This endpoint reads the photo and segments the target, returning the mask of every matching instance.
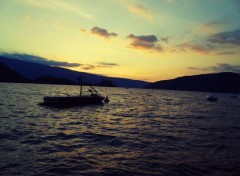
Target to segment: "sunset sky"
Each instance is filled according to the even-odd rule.
[[[60,66],[74,70],[109,76],[135,79],[149,81],[155,81],[174,78],[181,76],[226,71],[240,72],[240,0],[0,0],[0,55],[55,66]]]

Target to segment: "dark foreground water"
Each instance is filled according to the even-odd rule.
[[[208,175],[240,175],[240,98],[231,98],[231,94],[219,94],[219,102],[209,102],[205,101],[206,93],[156,90],[112,88],[98,88],[104,95],[109,94],[110,104],[63,109],[49,108],[37,105],[42,101],[43,96],[67,93],[77,94],[80,87],[74,86],[20,84],[0,83],[0,175],[15,175],[19,176],[38,175],[50,176],[65,175],[110,176],[143,176]]]

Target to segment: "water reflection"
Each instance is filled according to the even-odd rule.
[[[110,101],[109,105],[99,106],[72,107],[67,109],[62,109],[43,107],[37,104],[42,101],[43,96],[69,91],[73,94],[79,93],[79,86],[70,86],[19,84],[0,84],[1,101],[0,108],[0,152],[0,172],[4,175],[149,175],[216,175],[220,173],[224,175],[233,175],[239,173],[240,123],[239,125],[240,101],[236,98],[231,98],[226,94],[220,94],[218,103],[213,103],[205,101],[205,93],[134,89],[108,88],[97,88],[105,95],[109,95]]]

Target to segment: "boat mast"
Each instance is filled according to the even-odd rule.
[[[80,96],[82,96],[82,89],[83,79],[81,75],[79,78],[78,76],[78,80],[80,84]]]

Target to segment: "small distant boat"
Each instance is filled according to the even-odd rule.
[[[69,96],[71,95],[63,96],[46,96],[42,99],[44,100],[43,105],[60,107],[79,106],[86,105],[99,104],[108,103],[109,101],[108,96],[105,97],[99,94],[97,90],[91,86],[88,92],[90,92],[90,95],[83,95],[82,87],[82,83],[81,81],[80,94],[76,96]]]
[[[217,96],[212,94],[208,94],[207,97],[207,101],[218,101],[218,97]]]

